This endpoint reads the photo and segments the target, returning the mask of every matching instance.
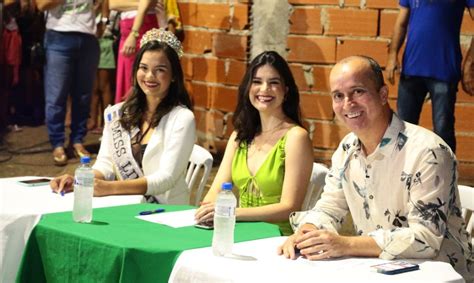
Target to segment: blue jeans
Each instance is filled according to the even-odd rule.
[[[64,146],[65,140],[65,120],[67,99],[70,94],[71,97],[71,130],[69,144],[82,143],[83,139],[87,132],[87,121],[90,109],[90,103],[99,57],[99,47],[97,39],[94,35],[75,32],[60,32],[49,30],[45,33],[44,42],[46,54],[46,62],[44,70],[45,111],[46,123],[48,130],[50,142],[53,147]]]
[[[432,117],[434,132],[442,138],[451,148],[454,153],[456,149],[455,128],[454,129],[455,120],[455,107],[457,88],[457,83],[450,83],[423,77],[401,75],[398,91],[398,98],[397,102],[398,114],[401,119],[414,124],[418,124],[420,115],[426,94],[429,92],[432,103]]]

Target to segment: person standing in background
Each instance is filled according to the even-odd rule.
[[[97,27],[97,35],[100,47],[100,58],[91,101],[91,105],[90,116],[87,124],[87,128],[91,133],[98,134],[102,134],[103,119],[99,117],[108,105],[112,105],[114,102],[113,84],[116,65],[114,50],[114,46],[117,40],[118,26],[118,19],[119,15],[117,11],[110,11],[108,7],[108,0],[102,2],[101,11],[96,19]]]
[[[132,74],[133,64],[140,40],[145,32],[153,28],[166,27],[167,23],[166,17],[165,6],[161,0],[147,0],[121,1],[111,0],[109,9],[121,11],[120,22],[120,34],[119,51],[117,61],[116,88],[115,97],[115,103],[123,102],[130,93],[132,85]]]
[[[432,103],[432,117],[434,132],[444,139],[455,153],[456,148],[455,129],[455,105],[458,82],[461,78],[461,62],[462,58],[460,44],[460,29],[465,7],[469,8],[471,20],[474,16],[474,0],[456,0],[450,1],[434,0],[430,1],[418,0],[399,0],[400,10],[395,25],[389,52],[386,69],[390,83],[394,85],[394,72],[399,66],[397,56],[407,34],[407,41],[404,54],[398,91],[397,110],[401,119],[411,123],[418,124],[421,111],[427,91],[429,92]],[[470,68],[464,68],[464,72],[471,72]]]
[[[46,121],[50,142],[53,148],[53,158],[55,165],[62,166],[67,164],[67,157],[64,146],[65,142],[65,125],[66,103],[69,94],[72,100],[70,135],[69,143],[76,155],[81,157],[91,155],[83,146],[83,140],[87,132],[87,121],[89,116],[91,95],[99,58],[99,45],[95,35],[96,31],[95,17],[93,0],[66,0],[64,3],[49,10],[47,14],[44,42],[46,57],[46,62],[44,70],[45,111]]]

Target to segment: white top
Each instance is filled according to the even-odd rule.
[[[137,10],[133,10],[131,11],[125,11],[120,13],[120,18],[123,19],[131,19],[135,18],[138,12]],[[156,14],[156,10],[153,8],[147,11],[147,14]]]
[[[95,35],[96,31],[95,16],[93,9],[93,0],[65,0],[65,4],[56,7],[48,11],[47,15],[46,30],[54,30],[60,32],[78,32]]]
[[[470,238],[463,224],[457,187],[457,162],[454,155],[444,141],[432,132],[421,127],[401,121],[394,113],[391,122],[376,150],[368,157],[363,153],[359,140],[353,133],[348,134],[341,142],[332,159],[332,168],[327,176],[323,194],[312,211],[296,213],[290,217],[294,230],[299,224],[312,223],[321,228],[335,231],[339,229],[344,217],[350,211],[357,235],[371,235],[382,250],[380,257],[385,259],[402,258],[427,258],[451,263],[457,271],[467,278],[473,276],[474,272],[466,269],[466,259],[472,258],[472,252],[468,244]]]
[[[125,11],[120,13],[120,18],[123,19],[130,19],[135,18],[138,12],[137,10],[133,10],[131,11]]]
[[[171,112],[164,116],[154,130],[144,153],[142,161],[143,172],[147,180],[147,195],[154,195],[160,203],[171,204],[189,204],[189,192],[185,179],[186,168],[192,151],[195,140],[195,122],[193,113],[187,108],[183,106],[176,106]],[[115,173],[111,155],[109,151],[114,149],[109,147],[111,136],[110,131],[104,131],[100,148],[96,162],[92,168],[101,172],[107,180],[115,180]],[[113,105],[113,108],[120,109],[124,103]]]

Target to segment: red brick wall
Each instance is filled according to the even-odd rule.
[[[303,115],[313,141],[315,161],[323,162],[329,164],[331,156],[341,138],[346,134],[347,130],[336,121],[332,112],[328,83],[329,72],[334,63],[348,55],[365,54],[376,59],[384,67],[387,59],[387,48],[398,12],[397,0],[344,0],[344,7],[339,7],[339,0],[288,0],[294,9],[290,19],[290,33],[287,40],[288,59],[301,93]],[[232,113],[236,105],[237,87],[246,69],[250,40],[249,21],[250,1],[239,0],[195,2],[180,0],[179,4],[185,31],[185,55],[182,61],[188,88],[194,100],[199,142],[215,153],[222,154],[229,136],[232,131]],[[459,168],[461,183],[474,184],[474,123],[471,114],[474,110],[474,98],[467,95],[460,89],[456,110],[456,132],[458,143]],[[474,34],[474,24],[466,11],[463,22],[462,35],[467,39]],[[421,125],[431,129],[431,104],[427,103],[422,113]],[[394,110],[396,105],[397,86],[390,86],[390,103]],[[464,53],[468,46],[463,45]],[[308,76],[314,80],[307,80]]]

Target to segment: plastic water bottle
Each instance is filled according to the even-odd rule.
[[[90,157],[86,156],[82,156],[80,161],[81,165],[75,170],[74,191],[73,221],[77,222],[86,223],[90,223],[92,220],[92,203],[94,179],[94,175],[93,170],[90,166]]]
[[[224,256],[232,253],[232,248],[234,241],[234,232],[236,217],[235,218],[235,212],[237,200],[232,192],[232,183],[227,182],[222,184],[222,191],[218,195],[215,205],[214,226],[212,245],[213,254],[217,256]]]

